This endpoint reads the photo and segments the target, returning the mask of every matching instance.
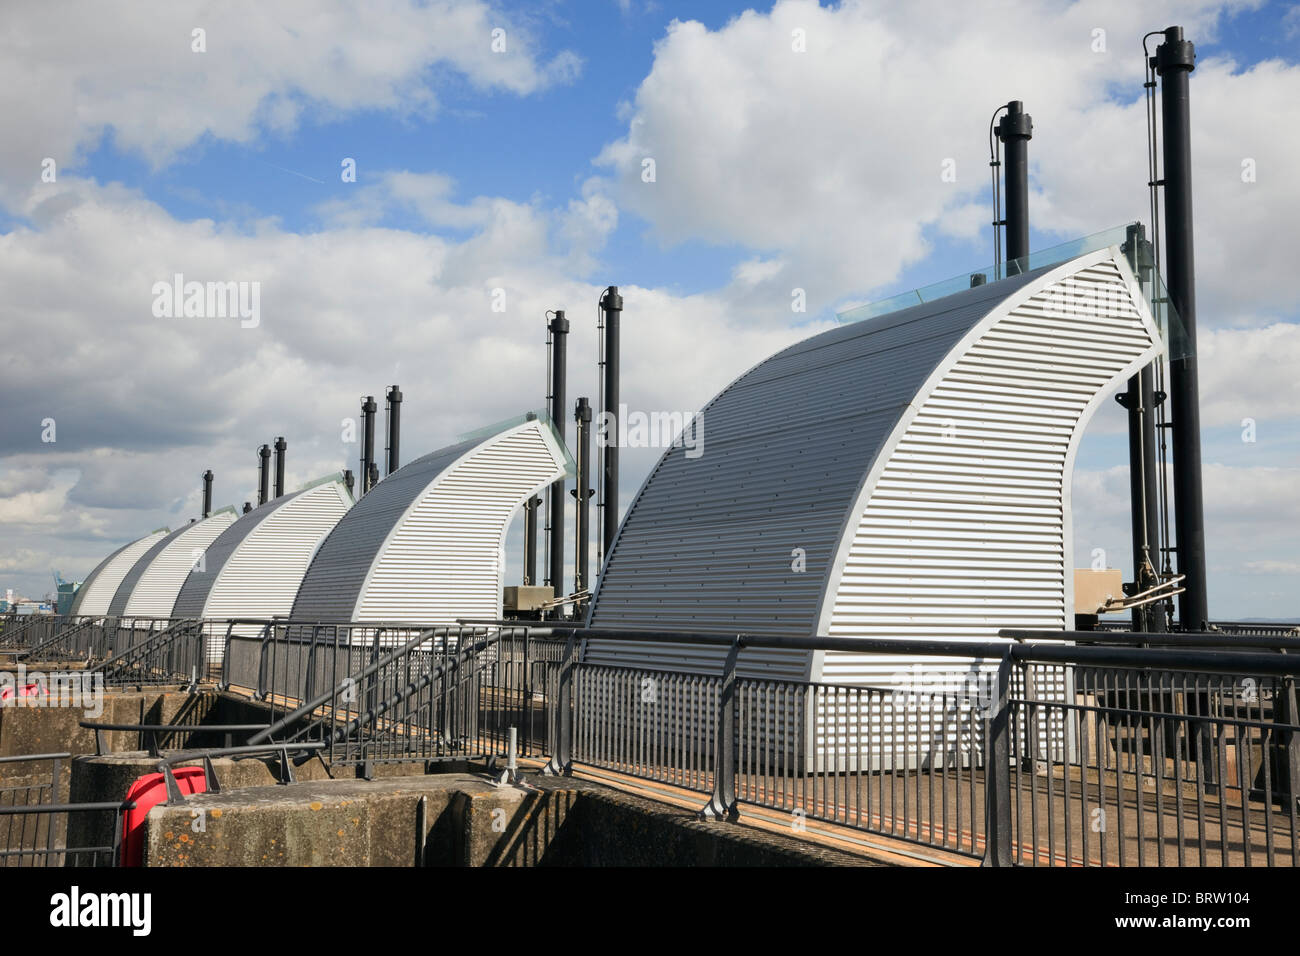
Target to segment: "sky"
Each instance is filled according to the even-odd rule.
[[[1035,120],[1030,152],[1031,245],[1036,250],[1148,217],[1141,35],[1179,23],[1198,47],[1191,87],[1204,471],[1211,617],[1299,617],[1300,309],[1293,276],[1300,239],[1300,7],[1257,0],[912,2],[770,3],[570,2],[193,2],[120,5],[16,1],[0,10],[0,93],[7,129],[0,146],[0,586],[37,598],[53,589],[53,570],[78,580],[120,544],[199,514],[202,471],[213,470],[216,507],[256,500],[257,446],[285,435],[289,489],[358,462],[352,428],[361,397],[402,385],[404,460],[444,446],[464,432],[545,404],[545,312],[564,308],[571,322],[569,396],[597,395],[596,301],[607,284],[623,293],[623,397],[631,410],[691,412],[772,352],[835,324],[837,311],[987,265],[993,257],[987,135],[994,108],[1018,98]],[[1073,482],[1076,563],[1129,568],[1127,453],[1123,411],[1108,401],[1085,434]],[[177,274],[192,282],[247,283],[249,316],[188,316],[159,299]],[[621,502],[626,507],[660,451],[625,450]],[[519,575],[519,522],[508,537],[508,579]]]

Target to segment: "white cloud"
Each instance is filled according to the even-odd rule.
[[[60,169],[71,166],[110,129],[117,148],[139,153],[155,166],[165,164],[206,135],[237,143],[250,143],[265,130],[282,133],[295,127],[309,110],[325,119],[367,108],[426,115],[438,108],[437,71],[455,73],[477,89],[525,94],[574,78],[581,62],[567,50],[546,61],[529,29],[480,0],[385,0],[359,5],[343,1],[290,0],[273,4],[242,0],[214,4],[193,0],[134,6],[88,1],[64,4],[20,3],[7,5],[0,54],[0,100],[10,133],[0,144],[0,184],[14,190],[38,181],[44,156],[55,159]],[[206,53],[192,51],[193,30],[205,30]],[[494,29],[505,29],[505,51],[492,51]]]
[[[1201,378],[1201,409],[1203,426],[1240,425],[1243,419],[1268,420],[1294,420],[1300,405],[1300,324],[1275,323],[1261,328],[1208,330],[1199,334],[1198,364]]]
[[[525,94],[571,75],[571,55],[547,61],[508,23],[512,57],[492,60],[486,34],[499,19],[482,3],[415,5],[392,0],[363,17],[347,8],[173,5],[143,26],[89,4],[59,33],[42,7],[18,8],[9,37],[34,36],[0,62],[12,135],[0,144],[0,198],[30,222],[0,237],[0,328],[22,330],[25,352],[43,356],[39,367],[1,350],[0,531],[8,553],[30,554],[31,589],[44,588],[42,563],[83,574],[113,545],[197,513],[201,471],[215,470],[217,504],[254,499],[257,445],[287,436],[289,487],[355,463],[357,447],[340,442],[340,418],[357,414],[358,397],[398,381],[407,395],[403,445],[408,461],[470,428],[543,404],[545,310],[566,307],[572,324],[569,396],[596,396],[594,301],[607,281],[624,294],[624,397],[634,409],[693,410],[755,362],[822,327],[792,328],[791,289],[805,288],[809,310],[880,288],[926,254],[931,235],[986,236],[986,119],[996,104],[1021,96],[1035,117],[1033,221],[1071,236],[1145,214],[1140,62],[1128,47],[1151,25],[1179,19],[1198,42],[1210,35],[1221,4],[1165,5],[1008,3],[996,18],[977,5],[778,3],[770,14],[747,13],[720,30],[675,23],[656,48],[654,66],[627,107],[628,132],[600,156],[601,172],[567,202],[458,196],[455,181],[438,171],[395,170],[367,177],[346,202],[320,207],[324,230],[299,235],[272,221],[179,221],[134,191],[61,174],[57,185],[36,184],[41,156],[55,155],[64,167],[111,128],[116,145],[162,165],[206,135],[241,143],[309,119],[369,108],[423,114],[437,107],[434,78],[449,68],[480,88]],[[1297,150],[1297,68],[1268,63],[1237,74],[1226,61],[1203,61],[1193,79],[1205,423],[1294,417],[1297,326],[1276,321],[1293,301],[1286,230],[1300,215],[1300,186],[1281,173]],[[1245,602],[1253,565],[1283,566],[1294,553],[1294,470],[1208,465],[1205,476],[1212,559],[1228,569],[1212,585]],[[598,271],[598,254],[630,210],[646,219],[660,241],[707,240],[741,247],[727,286],[686,297]],[[213,319],[154,319],[151,284],[179,272],[191,279],[260,281],[263,319],[256,330]],[[1127,478],[1121,469],[1080,472],[1075,484],[1078,546],[1127,550]],[[656,456],[624,456],[624,504]],[[412,213],[456,239],[393,228],[392,216]],[[200,8],[210,47],[200,64],[187,43]],[[1258,160],[1258,183],[1239,182],[1241,144]],[[57,418],[59,442],[41,446],[39,421]],[[1089,51],[1094,27],[1108,29],[1110,54]],[[657,159],[657,183],[640,182],[641,159]],[[958,182],[940,182],[941,162],[956,159]],[[807,30],[807,53],[790,50],[795,27]],[[506,312],[490,308],[496,288],[506,290]],[[1270,138],[1251,138],[1264,115]]]
[[[567,308],[571,319],[569,397],[597,396],[595,304],[603,284],[574,278],[573,247],[598,243],[614,212],[597,193],[556,211],[492,199],[479,228],[461,242],[379,227],[342,227],[300,236],[266,222],[250,233],[205,220],[181,223],[136,192],[68,178],[31,216],[41,226],[0,235],[0,328],[23,330],[26,353],[43,355],[36,364],[11,349],[0,353],[0,449],[7,469],[0,478],[0,538],[44,555],[51,534],[77,538],[66,573],[84,573],[116,542],[197,514],[201,472],[213,469],[217,505],[255,500],[256,446],[286,435],[289,488],[356,463],[358,446],[341,442],[341,418],[358,416],[358,398],[399,382],[406,392],[403,444],[407,460],[449,443],[461,432],[544,404],[546,309]],[[642,410],[694,410],[753,363],[808,333],[790,329],[762,330],[722,294],[684,297],[620,282],[625,301],[623,390],[627,403]],[[197,281],[249,280],[261,283],[261,324],[245,330],[234,318],[154,318],[151,285],[178,272]],[[40,422],[48,416],[57,421],[57,442],[42,444]],[[506,311],[492,311],[492,291],[505,289]],[[68,476],[41,491],[41,473]],[[640,477],[625,465],[628,497]]]
[[[987,123],[996,105],[1021,98],[1036,122],[1031,159],[1033,225],[1071,238],[1144,217],[1147,209],[1140,36],[1155,23],[1179,22],[1201,43],[1212,36],[1219,13],[1255,3],[1129,4],[1098,2],[1060,6],[1027,1],[1002,4],[995,17],[982,5],[846,3],[830,9],[805,0],[781,0],[766,14],[748,11],[715,31],[695,22],[674,21],[656,47],[654,65],[627,108],[627,131],[598,157],[614,179],[619,201],[649,221],[659,241],[670,244],[692,239],[739,244],[770,266],[760,278],[775,321],[794,286],[807,289],[811,310],[883,287],[928,253],[930,232],[979,239],[971,265],[988,257]],[[1293,310],[1288,244],[1276,240],[1300,217],[1300,181],[1286,172],[1300,147],[1300,123],[1283,121],[1300,103],[1300,67],[1265,62],[1241,73],[1227,60],[1202,61],[1193,79],[1201,325],[1234,324],[1243,310]],[[1242,156],[1256,157],[1260,177],[1253,185],[1240,182]],[[657,163],[654,183],[642,182],[642,161],[649,156]],[[1094,29],[1107,31],[1107,52],[1092,52]],[[791,48],[795,29],[806,31],[806,53]],[[943,163],[955,161],[956,182],[941,181]]]

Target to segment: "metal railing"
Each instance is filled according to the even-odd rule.
[[[280,719],[248,742],[276,739],[324,744],[321,757],[333,765],[355,765],[367,776],[376,764],[497,758],[504,755],[510,728],[515,728],[518,756],[543,756],[555,733],[546,705],[557,678],[561,645],[554,640],[531,637],[526,628],[442,627],[420,630],[400,643],[390,643],[396,629],[349,628],[350,642],[309,633],[287,638],[287,657],[303,666],[278,668],[266,663],[277,651],[274,641],[260,652],[258,693],[276,708]]]
[[[116,723],[101,721],[80,721],[79,727],[94,730],[96,743],[95,755],[101,756],[126,750],[143,751],[152,757],[159,757],[165,749],[198,749],[200,740],[218,736],[226,748],[234,746],[235,737],[245,738],[267,728],[267,724],[240,723],[235,724],[180,723],[168,724]],[[111,748],[107,734],[114,733],[135,735],[135,744],[130,747]]]
[[[708,794],[703,816],[735,818],[743,804],[790,813],[792,822],[816,820],[901,839],[996,865],[1271,865],[1300,863],[1300,829],[1295,818],[1300,787],[1300,727],[1295,724],[1294,682],[1300,641],[1272,636],[1247,638],[1240,650],[1222,650],[1222,635],[1136,635],[1158,647],[1101,646],[1120,639],[1114,634],[1092,634],[1092,646],[1046,642],[1030,644],[783,638],[582,630],[571,632],[552,707],[560,730],[550,770],[562,772],[579,763]],[[968,660],[961,678],[901,688],[775,680],[738,673],[739,652],[745,647],[845,651]],[[595,638],[727,646],[728,654],[716,676],[581,662],[577,642]]]
[[[197,620],[179,620],[160,630],[149,629],[142,635],[137,627],[130,628],[125,647],[87,671],[88,675],[102,679],[106,687],[137,687],[182,684],[193,686],[208,677],[208,662],[204,650],[204,622]]]
[[[734,819],[745,806],[893,838],[991,865],[1275,865],[1300,863],[1300,754],[1294,681],[1300,670],[1300,640],[1279,628],[1245,633],[1002,632],[1012,643],[740,636],[492,624],[432,628],[408,623],[344,624],[274,620],[224,622],[222,688],[246,692],[269,707],[271,724],[249,738],[248,745],[300,744],[332,765],[354,766],[368,776],[376,764],[504,757],[513,727],[520,757],[548,757],[552,773],[582,764],[705,795],[704,816]],[[916,686],[841,684],[771,678],[743,666],[747,647],[945,659]],[[100,666],[112,683],[197,681],[207,675],[203,641],[215,622],[183,621],[154,634]],[[716,646],[723,660],[714,674],[583,661],[584,642],[627,640]]]
[[[0,757],[0,763],[11,766],[30,764],[31,773],[21,777],[8,777],[0,789],[0,867],[39,867],[116,865],[120,852],[123,814],[133,804],[108,802],[86,803],[63,803],[64,765],[73,755],[60,753]],[[115,811],[115,824],[111,843],[104,845],[68,846],[67,841],[71,814]]]
[[[173,623],[172,619],[144,616],[122,617],[93,616],[65,617],[50,616],[38,626],[23,633],[22,657],[34,661],[99,661],[110,657],[146,640]]]
[[[5,614],[0,620],[0,648],[11,649],[23,649],[47,640],[66,625],[67,618],[54,615],[26,615],[22,616]]]

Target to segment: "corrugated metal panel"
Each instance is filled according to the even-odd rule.
[[[530,494],[562,476],[565,464],[543,437],[542,427],[532,425],[482,445],[443,472],[397,526],[373,566],[363,590],[355,618],[361,621],[394,620],[452,624],[458,617],[500,617],[502,610],[504,539],[510,520]]]
[[[100,615],[107,614],[112,601],[125,576],[129,573],[139,558],[169,533],[165,528],[135,541],[119,549],[97,567],[78,591],[72,614],[82,615]]]
[[[198,618],[203,616],[203,610],[212,588],[229,558],[246,538],[271,514],[291,501],[302,492],[296,492],[270,501],[241,516],[232,524],[205,550],[203,567],[196,567],[189,573],[173,607],[172,616],[178,618]]]
[[[179,591],[196,562],[198,552],[202,552],[229,526],[237,519],[233,510],[222,510],[207,518],[188,525],[169,536],[165,544],[152,555],[132,588],[128,591],[124,607],[120,613],[126,616],[170,617]],[[116,606],[127,585],[125,581],[113,601]]]
[[[113,616],[121,616],[124,612],[131,595],[144,573],[165,547],[191,526],[186,525],[161,537],[147,550],[140,555],[119,584],[108,607],[108,613]]]
[[[295,598],[291,617],[296,620],[342,622],[351,620],[369,569],[392,528],[429,484],[449,465],[475,446],[475,442],[465,442],[429,454],[413,461],[387,476],[359,500],[336,525],[321,545],[311,563]]]
[[[84,596],[88,593],[101,572],[113,562],[120,555],[135,542],[128,542],[103,559],[86,577],[76,591],[72,602],[67,612],[71,616],[77,615]]]
[[[292,618],[303,621],[398,620],[426,622],[449,621],[458,616],[500,613],[501,551],[506,523],[528,495],[564,473],[563,451],[550,440],[550,428],[534,420],[485,439],[476,438],[417,459],[385,478],[338,522],[314,557],[293,605]],[[488,588],[484,555],[490,553],[495,594],[492,611],[482,611]]]
[[[1039,274],[1031,273],[812,337],[767,359],[727,388],[701,411],[703,454],[691,460],[682,448],[669,448],[647,480],[627,513],[601,577],[589,619],[593,626],[656,627],[700,631],[811,635],[817,627],[824,584],[865,475],[919,388],[957,342],[989,312]],[[586,655],[595,662],[718,672],[723,649],[592,641]],[[744,651],[740,673],[806,680],[811,663],[806,652]],[[804,551],[805,570],[794,570],[796,547]]]
[[[847,553],[840,578],[831,580],[829,635],[991,641],[1000,627],[1063,629],[1072,613],[1069,487],[1074,452],[1097,402],[1143,355],[1149,357],[1159,344],[1127,290],[1126,278],[1113,260],[1078,269],[992,321],[962,352],[951,357],[940,381],[925,396],[872,485],[858,523],[844,543]],[[895,688],[914,688],[919,674],[935,687],[956,686],[972,666],[967,662],[929,659],[918,672],[915,657],[826,653],[817,680]],[[1113,314],[1062,312],[1061,297],[1107,293]]]
[[[296,494],[281,507],[267,514],[240,542],[225,562],[202,610],[202,617],[218,619],[240,617],[263,618],[288,614],[313,556],[325,537],[347,512],[353,501],[341,482],[329,482]],[[222,645],[214,641],[209,646],[209,659],[220,660]],[[237,634],[253,634],[258,628],[251,626],[236,626]]]

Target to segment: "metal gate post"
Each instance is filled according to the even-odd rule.
[[[557,698],[555,704],[557,708],[556,743],[555,751],[541,773],[547,776],[571,775],[573,756],[573,682],[576,665],[577,642],[572,633],[567,639],[558,679]]]
[[[1282,733],[1283,745],[1278,749],[1280,757],[1286,762],[1287,798],[1291,806],[1300,805],[1300,734],[1289,728],[1296,724],[1298,714],[1297,707],[1297,697],[1294,677],[1289,676],[1282,678],[1281,708],[1277,708],[1275,702],[1275,710],[1281,710],[1281,714],[1275,714],[1275,722],[1280,723],[1287,727]],[[1265,761],[1271,756],[1264,756]]]
[[[1011,741],[1010,712],[1012,660],[1009,646],[999,662],[996,679],[996,693],[988,713],[986,737],[988,742],[985,759],[985,838],[986,850],[982,865],[992,867],[1013,866],[1011,840],[1012,822],[1010,784]]]
[[[725,819],[735,821],[739,815],[735,791],[736,759],[735,736],[735,671],[742,640],[738,637],[731,645],[723,666],[720,707],[716,734],[714,788],[711,799],[699,813],[701,819]]]

